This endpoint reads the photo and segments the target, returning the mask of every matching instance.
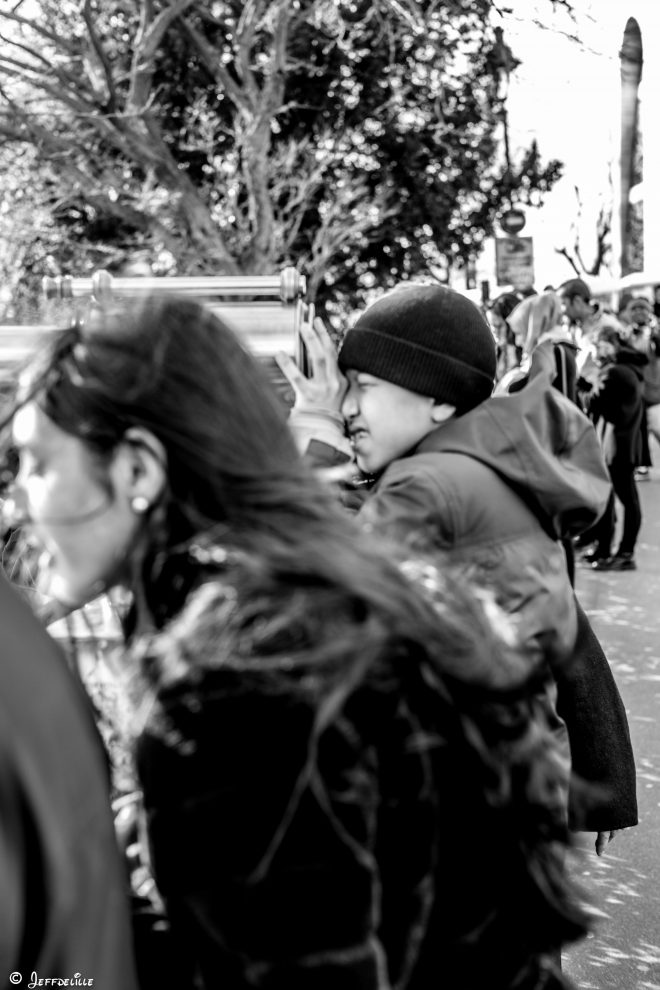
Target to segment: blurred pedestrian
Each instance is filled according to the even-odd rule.
[[[510,391],[516,391],[543,369],[550,375],[553,386],[573,401],[577,401],[576,383],[577,379],[577,346],[572,335],[562,322],[563,310],[559,296],[553,291],[546,291],[536,296],[526,298],[510,314],[509,323],[523,354],[523,367],[527,375],[514,384]]]
[[[549,376],[553,386],[577,405],[577,348],[573,335],[563,323],[563,309],[559,296],[552,290],[523,300],[510,315],[509,322],[516,339],[521,342],[523,357],[519,371],[499,381],[495,394],[510,393],[518,391],[539,374],[543,373]],[[563,536],[562,540],[571,584],[575,584],[575,555],[573,539],[581,540],[582,535],[577,537]]]
[[[653,288],[653,313],[656,321],[660,321],[660,285],[655,285]]]
[[[593,382],[598,378],[598,366],[596,360],[596,339],[601,329],[614,329],[619,335],[622,331],[622,324],[602,303],[592,300],[591,290],[586,282],[580,278],[573,278],[559,285],[558,293],[571,331],[578,347],[577,362],[578,375],[586,381]]]
[[[644,413],[643,400],[643,370],[648,358],[624,342],[614,330],[605,328],[599,332],[596,342],[596,357],[600,376],[586,397],[587,409],[595,424],[600,436],[613,487],[606,512],[591,532],[596,546],[584,556],[594,569],[620,571],[637,569],[634,553],[642,519],[641,507],[635,479],[635,469],[639,464],[641,453],[641,435],[640,424]],[[612,556],[612,544],[615,534],[615,494],[622,503],[624,515],[621,539],[616,552]]]
[[[636,479],[645,480],[649,478],[649,469],[653,464],[650,446],[650,434],[660,443],[660,330],[656,322],[651,304],[645,297],[638,296],[631,299],[626,307],[623,339],[636,350],[646,355],[648,362],[643,368],[644,383],[643,394],[644,411],[641,421],[641,445],[640,462],[636,472]]]
[[[514,335],[508,321],[509,315],[521,301],[522,297],[519,293],[511,292],[506,292],[497,297],[489,304],[486,314],[495,336],[497,352],[497,361],[496,378],[498,379],[512,368],[518,366],[523,355],[521,349],[516,343]]]
[[[194,988],[426,988],[436,984],[529,990],[564,986],[545,954],[584,931],[584,915],[564,872],[563,776],[553,741],[520,657],[503,649],[474,597],[409,556],[409,577],[345,515],[297,454],[286,416],[260,368],[220,320],[194,302],[169,297],[97,315],[57,337],[23,381],[12,431],[21,461],[15,492],[31,534],[46,550],[41,589],[73,608],[113,585],[124,585],[133,598],[125,620],[136,705],[136,748],[154,875],[164,898],[180,966],[189,976],[176,989]],[[412,583],[423,578],[424,596]]]
[[[3,986],[46,980],[53,984],[78,976],[100,990],[132,990],[136,987],[129,911],[128,884],[117,846],[109,801],[109,777],[103,746],[95,728],[88,698],[68,668],[63,656],[18,594],[0,574],[0,622],[2,630],[0,662],[0,972]]]

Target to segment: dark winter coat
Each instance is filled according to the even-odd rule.
[[[138,760],[155,878],[167,905],[180,964],[199,975],[201,988],[231,990],[426,990],[436,986],[528,990],[559,986],[541,976],[542,962],[537,956],[519,985],[513,975],[548,932],[528,888],[521,889],[531,849],[522,857],[509,820],[494,825],[487,801],[475,801],[484,767],[458,756],[462,727],[437,689],[435,666],[459,662],[469,680],[471,657],[412,656],[404,644],[387,633],[374,663],[333,717],[319,716],[337,687],[336,670],[320,664],[320,651],[345,642],[341,663],[350,671],[365,618],[343,594],[312,582],[306,589],[279,573],[274,578],[262,560],[220,548],[192,548],[167,577],[166,601],[175,614],[151,646],[146,662],[152,699],[138,742]],[[490,747],[513,747],[530,725],[530,704],[522,698],[509,706],[506,728],[494,721]],[[523,898],[531,911],[511,940],[503,934]],[[384,619],[370,616],[367,642],[381,641]],[[547,809],[549,830],[561,829],[561,805]],[[461,937],[478,929],[478,951]],[[505,665],[498,673],[503,684],[512,674]]]
[[[568,727],[576,773],[600,786],[587,811],[570,806],[571,823],[587,830],[605,831],[637,824],[635,767],[625,710],[608,664],[573,593],[559,536],[567,537],[585,529],[601,515],[609,497],[610,482],[592,425],[573,403],[550,386],[549,375],[539,372],[521,392],[493,398],[430,433],[413,452],[389,465],[363,500],[357,516],[364,524],[419,551],[426,550],[493,593],[498,604],[511,616],[531,658],[544,653],[552,662],[558,693],[557,706]],[[320,444],[313,449],[317,459],[324,453]]]
[[[641,424],[644,413],[643,399],[644,379],[644,368],[649,363],[646,355],[625,344],[620,344],[615,362],[600,369],[597,383],[586,399],[587,410],[596,424],[601,420],[612,425],[614,434],[614,450],[611,463],[634,466],[641,464]]]
[[[376,482],[357,517],[365,525],[398,540],[415,550],[430,552],[480,586],[492,592],[498,605],[512,618],[528,657],[560,660],[571,654],[577,633],[574,598],[559,537],[586,528],[600,517],[609,497],[610,483],[593,428],[586,417],[568,400],[551,387],[547,377],[539,373],[519,394],[495,397],[429,433],[410,454],[391,463]]]

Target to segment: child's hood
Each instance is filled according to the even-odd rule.
[[[546,527],[557,537],[576,534],[591,526],[602,514],[607,504],[611,487],[610,479],[592,423],[572,402],[551,386],[550,375],[541,372],[521,391],[511,394],[494,396],[464,415],[451,420],[428,435],[416,449],[417,453],[432,451],[462,453],[475,458],[488,466],[507,482],[534,510]]]

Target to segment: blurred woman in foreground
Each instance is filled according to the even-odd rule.
[[[256,363],[220,321],[192,301],[157,297],[130,309],[96,313],[87,325],[62,332],[22,381],[12,427],[21,462],[14,497],[30,533],[43,546],[41,590],[71,608],[115,586],[129,590],[132,604],[124,619],[135,709],[135,751],[154,875],[167,908],[175,953],[190,987],[374,990],[433,987],[545,988],[566,986],[548,955],[585,931],[585,916],[564,871],[563,771],[516,656],[506,651],[471,594],[417,561],[397,562],[360,533],[301,461],[289,434],[285,413]]]

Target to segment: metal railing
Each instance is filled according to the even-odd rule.
[[[272,357],[281,350],[302,365],[304,354],[300,333],[301,322],[313,319],[313,305],[305,301],[306,283],[304,276],[293,267],[286,267],[279,275],[249,276],[115,277],[102,269],[89,277],[47,277],[42,281],[45,301],[71,302],[72,315],[82,302],[106,304],[114,299],[139,297],[154,293],[172,293],[193,297],[209,308],[235,331],[252,353],[269,364],[276,378]],[[45,323],[41,324],[0,326],[0,373],[5,379],[38,348],[41,340],[61,324]]]

